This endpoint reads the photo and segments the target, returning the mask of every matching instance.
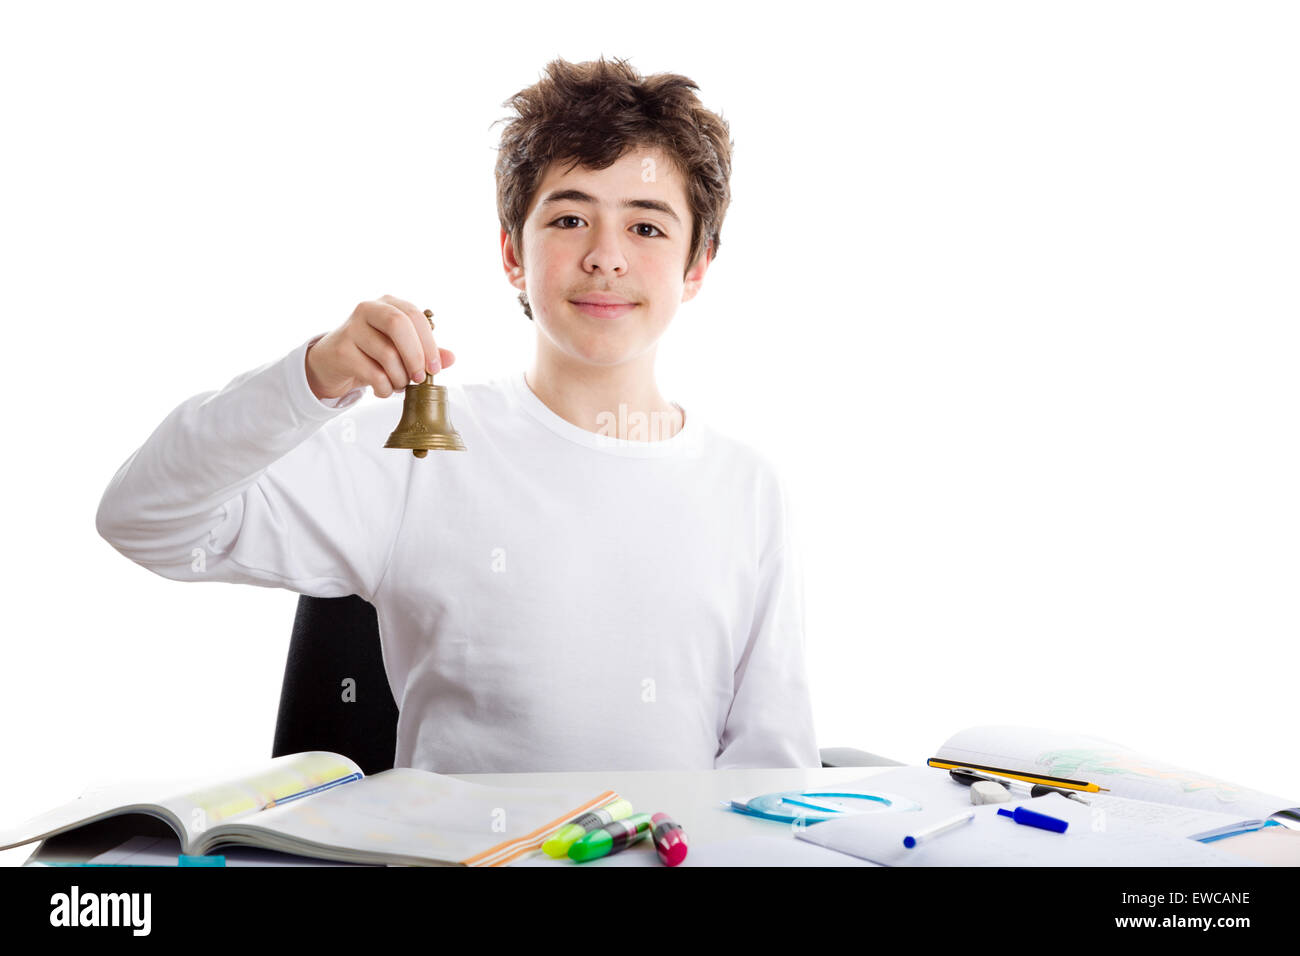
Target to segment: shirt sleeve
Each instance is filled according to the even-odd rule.
[[[760,561],[754,617],[749,637],[734,675],[734,695],[714,765],[715,769],[779,767],[820,767],[805,660],[802,573],[797,544],[792,533],[788,493],[778,481],[779,500],[772,509],[778,527],[774,539]]]
[[[401,517],[409,466],[375,452],[373,436],[340,416],[364,395],[362,387],[329,402],[316,398],[306,381],[306,352],[319,335],[299,345],[285,357],[238,376],[219,391],[197,394],[176,407],[117,471],[103,495],[96,516],[97,531],[121,554],[165,578],[183,581],[218,581],[284,588],[322,598],[358,594],[371,601],[386,566]]]

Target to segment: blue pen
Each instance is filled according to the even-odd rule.
[[[972,809],[952,818],[948,819],[916,833],[904,836],[903,841],[904,848],[912,849],[923,842],[955,829],[974,820],[975,813]]]
[[[1062,833],[1068,828],[1068,822],[1057,818],[1018,807],[1013,811],[1002,808],[998,809],[997,814],[1008,817],[1018,824],[1036,827],[1053,832]]]

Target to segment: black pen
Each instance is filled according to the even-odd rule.
[[[1091,802],[1081,797],[1077,792],[1041,784],[1032,784],[1018,779],[965,768],[959,768],[948,771],[954,780],[967,786],[982,780],[996,782],[1015,792],[1026,793],[1035,798],[1052,793],[1056,793],[1086,805]]]

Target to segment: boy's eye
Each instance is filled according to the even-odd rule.
[[[656,226],[649,223],[638,223],[631,228],[639,231],[637,234],[644,238],[654,238],[666,235]],[[584,222],[582,218],[575,215],[566,215],[556,219],[550,224],[566,230],[571,229]],[[639,230],[651,230],[643,233]]]

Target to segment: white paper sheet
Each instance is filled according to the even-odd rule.
[[[1239,856],[1225,854],[1213,845],[1164,834],[1139,825],[1117,821],[1105,831],[1093,830],[1091,808],[1054,794],[1034,799],[972,808],[975,814],[973,822],[910,850],[903,847],[903,837],[953,815],[952,805],[910,813],[869,815],[819,823],[796,834],[798,839],[890,866],[1240,866],[1247,862]],[[1069,821],[1066,833],[1056,833],[1019,824],[996,813],[999,808],[1013,809],[1018,806]]]

